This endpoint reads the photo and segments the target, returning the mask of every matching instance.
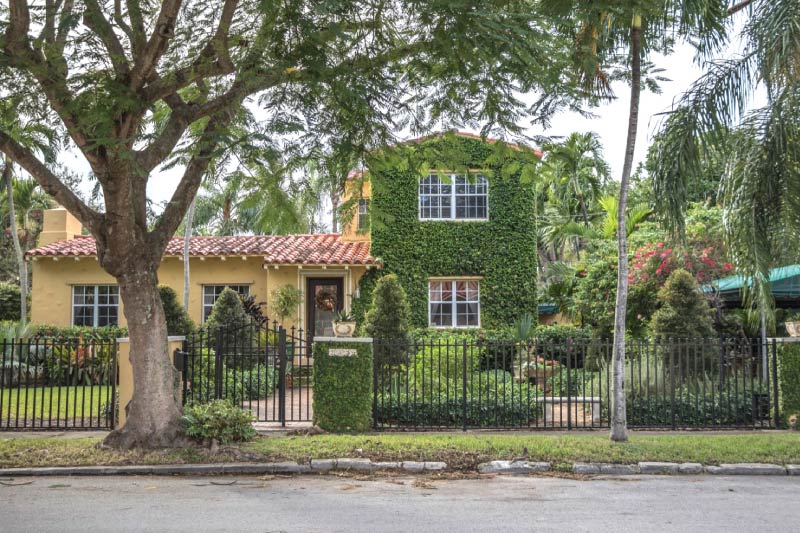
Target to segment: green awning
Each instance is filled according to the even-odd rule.
[[[769,276],[773,297],[777,299],[784,298],[800,298],[800,265],[786,265],[788,266],[778,267],[770,270],[770,276]],[[708,284],[702,285],[701,290],[706,293],[717,292],[725,299],[736,299],[741,296],[741,292],[745,284],[745,277],[740,275],[736,275],[720,279]],[[751,280],[748,286],[753,285]]]

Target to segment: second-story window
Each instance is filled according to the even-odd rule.
[[[369,228],[369,207],[370,199],[358,199],[358,218],[357,229],[361,231]]]
[[[449,174],[447,181],[435,173],[420,180],[419,189],[419,219],[424,220],[488,220],[488,180],[481,175],[470,177],[463,175]]]

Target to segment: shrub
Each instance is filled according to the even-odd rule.
[[[565,366],[569,364],[569,368],[582,368],[584,364],[584,358],[589,347],[592,336],[590,331],[569,325],[538,326],[534,331],[534,335],[536,342],[536,356],[549,360],[555,360]]]
[[[257,435],[252,426],[255,416],[249,411],[235,407],[229,400],[218,400],[210,403],[195,405],[186,408],[183,418],[186,428],[186,435],[199,441],[206,441],[215,440],[222,444],[252,440]]]
[[[711,311],[707,303],[700,293],[693,277],[686,270],[678,269],[671,274],[662,288],[658,291],[658,300],[661,306],[654,314],[652,320],[652,330],[655,335],[663,337],[694,338],[705,338],[714,335]]]
[[[282,323],[296,311],[302,300],[302,292],[294,286],[287,284],[272,291],[271,296],[272,300],[271,305],[272,312],[279,318]]]
[[[237,369],[228,367],[223,360],[222,376],[224,380],[222,384],[222,399],[226,399],[237,405],[247,401],[264,399],[274,391],[278,384],[279,372],[277,368],[260,364],[250,369]],[[215,367],[215,358],[212,350],[206,350],[206,354],[192,361],[188,376],[191,382],[191,387],[189,398],[192,403],[207,402],[214,400],[216,386]]]
[[[183,336],[189,335],[195,329],[195,325],[182,305],[179,304],[177,294],[170,286],[160,285],[159,290],[167,325],[168,335]]]
[[[323,429],[334,432],[355,431],[367,431],[370,427],[372,419],[373,386],[373,369],[372,344],[359,342],[325,343],[314,343],[314,415],[314,423]],[[330,356],[328,351],[331,347],[356,350],[356,355],[345,357]]]
[[[752,426],[754,422],[753,391],[741,390],[735,393],[727,391],[717,395],[701,394],[682,388],[675,392],[674,404],[675,422],[676,427],[716,426]],[[673,400],[670,395],[652,395],[646,396],[628,395],[626,405],[628,425],[635,427],[672,427]]]
[[[7,321],[5,320],[16,321],[20,320],[20,303],[21,293],[18,285],[6,283],[0,283],[0,320]]]
[[[379,424],[420,426],[427,427],[460,427],[465,423],[464,414],[465,403],[462,394],[430,394],[423,397],[415,396],[411,393],[392,394],[380,394],[377,403],[376,420]],[[512,394],[510,387],[498,393],[497,402],[494,395],[481,397],[469,394],[466,404],[466,426],[471,427],[496,427],[503,426],[520,427],[532,424],[537,418],[541,418],[541,408],[537,401],[538,396],[535,387],[528,388],[515,388]]]
[[[95,328],[87,326],[76,326],[64,327],[45,325],[31,326],[28,333],[31,338],[36,339],[45,339],[59,341],[69,339],[76,339],[81,338],[85,341],[92,341],[96,342],[111,341],[115,340],[116,338],[127,337],[128,333],[127,327],[110,326]]]
[[[372,306],[366,315],[365,331],[370,336],[393,344],[405,342],[409,335],[409,310],[405,292],[395,273],[380,277],[374,289]],[[377,364],[384,364],[403,359],[404,354],[396,350],[386,350],[379,346],[374,356]]]
[[[221,326],[236,326],[245,324],[249,322],[248,318],[241,300],[236,292],[230,288],[226,287],[219,295],[206,322],[206,326],[210,328]]]
[[[779,364],[779,383],[782,402],[781,407],[784,420],[786,420],[793,415],[797,416],[800,415],[800,343],[786,343],[781,348]]]

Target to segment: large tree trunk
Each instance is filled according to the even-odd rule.
[[[182,413],[178,383],[178,372],[174,367],[168,353],[166,322],[157,286],[156,268],[141,260],[131,264],[130,272],[117,277],[128,326],[130,343],[130,358],[133,370],[134,392],[131,402],[126,406],[121,405],[119,409],[126,409],[127,417],[125,425],[109,434],[105,440],[105,444],[121,448],[150,448],[183,446],[188,444],[181,419]]]
[[[190,205],[186,216],[184,236],[183,253],[184,289],[183,287],[183,303],[184,309],[188,312],[189,308],[190,276],[190,264],[189,260],[190,242],[192,231],[193,218],[195,209],[196,199],[193,199]]]
[[[15,251],[19,276],[20,296],[20,324],[23,330],[27,322],[27,295],[28,291],[27,268],[19,238],[16,221],[16,214],[13,191],[13,169],[11,160],[6,158],[2,175],[2,178],[5,183],[7,196],[10,232]]]
[[[618,255],[618,272],[613,345],[612,402],[611,439],[615,441],[626,441],[628,437],[626,413],[626,398],[624,378],[625,370],[625,344],[628,285],[628,269],[627,230],[626,218],[628,190],[634,155],[638,122],[641,78],[641,17],[635,14],[631,28],[631,51],[632,63],[631,72],[632,76],[629,118],[625,157],[620,187],[617,217]]]

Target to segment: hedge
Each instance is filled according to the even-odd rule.
[[[392,425],[434,427],[460,427],[464,425],[464,403],[461,395],[447,397],[443,395],[437,397],[421,399],[405,394],[396,395],[379,395],[377,403],[376,422],[381,425]],[[495,398],[469,398],[466,406],[467,412],[466,423],[467,427],[521,427],[533,425],[534,421],[542,417],[541,409],[536,396],[526,397],[514,394],[514,398],[508,397],[505,402],[501,399],[495,406]]]
[[[674,400],[675,422],[677,427],[730,426],[752,426],[759,423],[754,419],[753,400],[753,391],[745,390],[734,394],[729,392],[713,395],[697,395],[679,391]],[[672,427],[672,397],[665,395],[649,396],[628,397],[626,404],[628,425],[632,427]],[[769,412],[763,421],[765,425],[769,423]]]
[[[532,176],[536,158],[531,152],[510,150],[471,139],[446,136],[415,144],[405,144],[370,155],[369,165],[372,188],[371,213],[371,255],[382,260],[384,273],[396,273],[407,294],[412,328],[428,326],[428,278],[436,276],[481,276],[480,288],[481,324],[485,327],[507,326],[526,312],[537,313],[537,260],[536,203]],[[480,169],[489,182],[489,219],[481,222],[424,221],[418,220],[418,185],[420,177],[429,173],[429,169],[450,169],[463,174],[469,169]],[[362,298],[373,278],[362,278],[360,287]]]
[[[800,415],[800,343],[786,343],[781,346],[779,365],[779,380],[780,392],[782,401],[781,406],[781,411],[784,421],[788,421],[788,417],[792,415]]]
[[[369,430],[372,422],[373,380],[373,365],[372,342],[315,342],[313,347],[314,359],[314,423],[324,430],[334,432],[360,432]],[[328,356],[331,348],[338,349],[352,349],[356,351],[356,356]]]
[[[18,285],[0,282],[0,321],[16,321],[20,320],[20,301],[21,293]]]

